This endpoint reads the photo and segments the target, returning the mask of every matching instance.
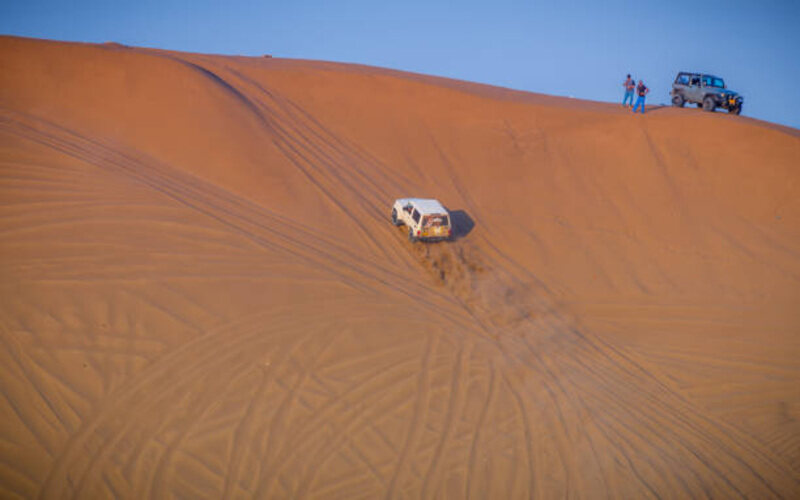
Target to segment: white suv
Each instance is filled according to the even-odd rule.
[[[404,198],[406,199],[397,199],[394,203],[391,214],[392,222],[397,226],[404,225],[408,226],[408,237],[412,243],[419,240],[428,241],[450,240],[453,233],[449,213],[438,200],[430,199]]]

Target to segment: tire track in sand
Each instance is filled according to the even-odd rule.
[[[617,421],[633,423],[615,432],[632,437],[639,427],[655,436],[667,434],[670,438],[655,439],[649,438],[633,439],[637,446],[626,456],[636,456],[635,461],[658,460],[658,469],[670,472],[686,492],[715,482],[719,492],[750,495],[761,492],[771,496],[783,496],[772,486],[783,481],[784,488],[799,484],[783,463],[747,436],[710,417],[689,402],[666,381],[632,356],[571,324],[569,318],[552,312],[541,292],[530,303],[525,293],[516,294],[517,281],[505,277],[512,274],[477,248],[465,253],[463,246],[451,245],[434,250],[426,247],[420,262],[434,277],[439,279],[483,325],[507,360],[523,365],[550,396],[551,403],[545,416],[552,419],[550,438],[557,452],[565,474],[564,487],[577,481],[568,479],[578,473],[568,456],[578,436],[598,456],[597,445],[575,418],[575,414],[598,415],[607,410],[608,402],[616,399],[617,416],[614,420],[596,419],[595,426],[606,427]],[[515,379],[506,376],[507,386],[513,391],[526,426],[533,425],[525,409],[530,392],[517,390]],[[529,474],[539,478],[552,474],[538,465]],[[487,283],[468,275],[483,272],[491,275]],[[516,304],[501,304],[509,297],[520,302]],[[619,440],[607,441],[612,447],[620,447]],[[528,456],[535,457],[534,449],[528,446]],[[531,479],[530,492],[535,492],[536,483]],[[667,486],[662,483],[656,492],[665,490]],[[501,314],[493,314],[494,309],[501,309]],[[532,435],[526,430],[527,440]]]
[[[403,447],[398,457],[386,494],[386,500],[390,499],[394,494],[397,487],[398,478],[403,471],[410,452],[416,445],[424,418],[427,413],[430,383],[431,359],[437,348],[438,343],[436,337],[430,336],[423,353],[419,375],[417,394],[415,399],[413,415],[411,422],[410,422]]]
[[[92,415],[68,440],[61,454],[56,459],[40,491],[40,498],[56,498],[64,484],[72,484],[66,479],[74,473],[73,468],[81,467],[84,472],[78,472],[80,485],[103,456],[107,455],[113,446],[135,422],[132,416],[136,413],[146,413],[150,407],[169,397],[171,393],[180,393],[183,385],[192,383],[193,377],[199,372],[203,372],[220,365],[253,347],[253,341],[266,342],[263,324],[270,324],[272,331],[287,330],[291,324],[284,316],[275,317],[263,311],[235,324],[229,324],[217,329],[213,329],[155,360],[144,374],[132,380],[105,400],[99,411]],[[105,423],[115,423],[114,434],[106,438],[97,453],[90,458],[88,465],[78,458],[84,456],[90,439]],[[176,384],[172,372],[175,366],[188,367],[181,371],[181,378]],[[131,405],[134,400],[150,401],[147,405]],[[237,330],[239,336],[233,339],[226,334]],[[161,394],[157,402],[148,394]],[[164,394],[165,387],[170,394]],[[130,406],[136,409],[131,413]]]
[[[432,305],[431,301],[453,302],[448,295],[414,280],[379,261],[365,259],[339,242],[328,240],[310,229],[297,224],[196,178],[150,159],[139,159],[129,154],[111,149],[99,141],[86,138],[52,124],[7,111],[8,116],[0,118],[0,128],[6,128],[16,135],[23,129],[26,138],[41,143],[104,169],[113,169],[146,185],[180,204],[209,217],[259,245],[288,257],[301,259],[314,269],[337,276],[344,283],[376,293],[386,289],[440,315],[445,313],[450,321],[463,327],[469,327],[454,309],[449,311]],[[34,120],[35,125],[29,124],[29,120]]]

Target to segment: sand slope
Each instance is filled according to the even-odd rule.
[[[797,497],[800,493],[800,137],[796,131],[740,117],[664,108],[636,117],[613,105],[550,97],[367,67],[294,60],[227,57],[1,37],[0,53],[0,497],[308,498]],[[437,197],[453,211],[460,225],[457,242],[414,246],[387,221],[391,200],[403,196]]]

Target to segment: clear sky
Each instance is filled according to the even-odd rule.
[[[3,0],[0,6],[0,33],[51,39],[92,42],[114,41],[131,45],[220,54],[261,55],[361,63],[504,86],[516,89],[602,101],[621,101],[623,76],[629,72],[652,88],[648,103],[669,103],[669,86],[679,70],[708,72],[725,78],[728,87],[745,95],[744,115],[800,128],[800,0],[789,0],[559,1],[469,0],[453,1],[383,0],[281,0],[273,1],[145,0],[118,2],[111,0]]]

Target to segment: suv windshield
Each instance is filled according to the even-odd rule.
[[[709,76],[703,76],[703,82],[704,86],[709,87],[725,88],[724,81],[720,78]]]
[[[449,223],[447,215],[433,215],[429,216],[425,216],[423,219],[423,227],[427,228],[430,227],[438,227],[443,226],[445,227],[449,225]]]

